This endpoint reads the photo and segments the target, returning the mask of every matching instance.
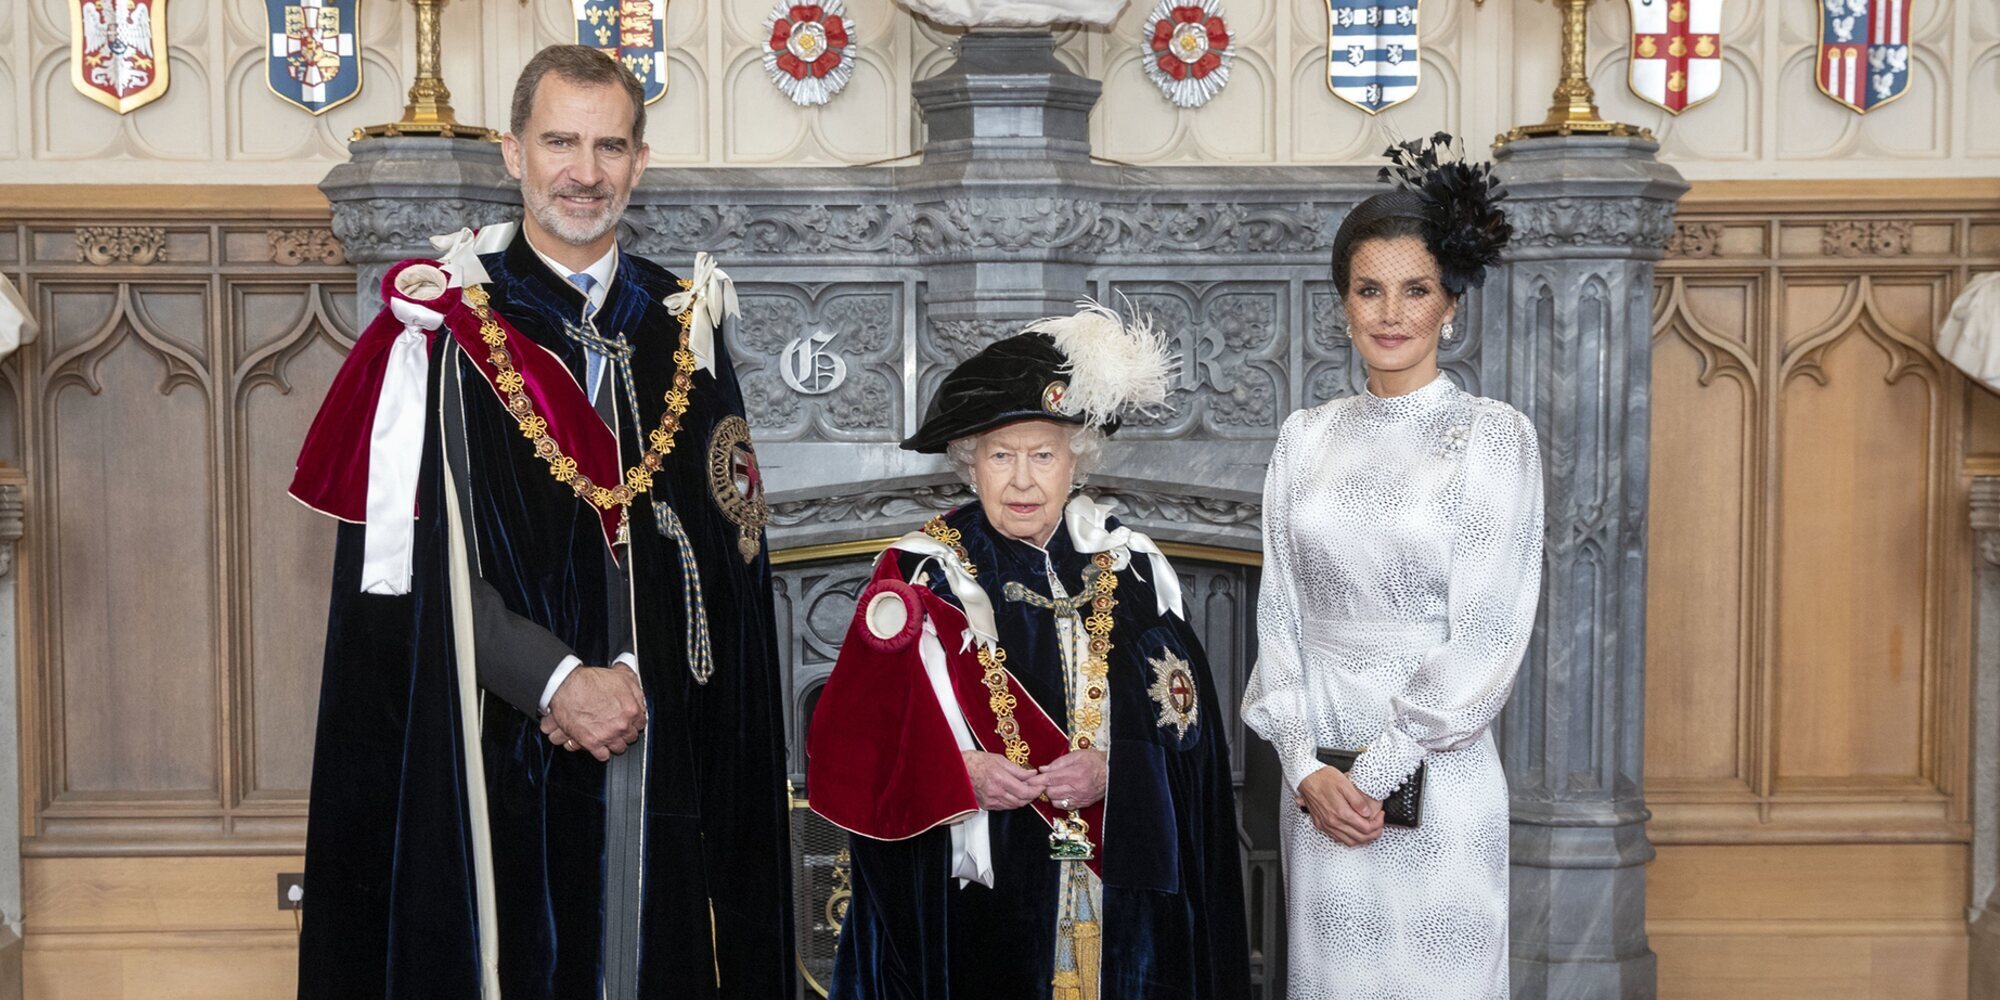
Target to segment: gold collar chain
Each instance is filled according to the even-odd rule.
[[[533,404],[524,391],[524,380],[505,347],[506,333],[488,307],[489,297],[482,287],[465,287],[463,297],[481,323],[481,338],[490,350],[487,360],[499,373],[493,384],[505,397],[506,409],[516,418],[519,431],[534,444],[535,453],[546,461],[554,478],[572,489],[575,494],[603,510],[628,506],[651,487],[652,480],[674,448],[676,436],[690,402],[690,388],[696,360],[689,347],[693,308],[679,314],[680,336],[674,359],[676,370],[671,388],[664,395],[666,406],[658,426],[648,436],[649,445],[639,464],[625,471],[623,483],[608,487],[594,482],[579,470],[576,460],[564,453],[549,432],[546,419],[534,411]],[[691,285],[684,278],[680,283],[683,290]]]
[[[1072,749],[1088,749],[1094,746],[1093,735],[1103,723],[1109,670],[1108,661],[1112,646],[1110,635],[1114,624],[1112,613],[1118,603],[1114,595],[1117,585],[1112,554],[1105,552],[1093,556],[1093,563],[1098,570],[1095,585],[1090,589],[1092,613],[1084,622],[1089,638],[1089,654],[1083,669],[1084,681],[1083,697],[1079,701],[1071,739]]]

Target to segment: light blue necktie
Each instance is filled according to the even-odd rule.
[[[586,349],[586,393],[594,403],[598,380],[605,358],[600,352]],[[583,292],[586,298],[585,312],[586,316],[591,312],[590,296],[597,282],[590,274],[579,272],[567,276],[570,282]]]

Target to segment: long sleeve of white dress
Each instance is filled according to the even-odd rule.
[[[1358,789],[1377,799],[1384,798],[1413,773],[1427,752],[1460,750],[1482,735],[1506,702],[1532,631],[1539,599],[1544,511],[1538,447],[1531,424],[1518,411],[1489,409],[1473,422],[1460,469],[1462,481],[1451,529],[1448,580],[1448,634],[1444,643],[1429,651],[1400,694],[1391,699],[1391,718],[1358,759],[1348,775]]]
[[[1274,450],[1264,486],[1263,568],[1258,606],[1258,660],[1245,689],[1243,713],[1244,722],[1276,748],[1288,789],[1295,791],[1302,780],[1323,765],[1317,759],[1318,742],[1309,706],[1302,654],[1304,640],[1290,520],[1292,450],[1308,411],[1296,411],[1285,421]]]

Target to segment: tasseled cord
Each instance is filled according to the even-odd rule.
[[[1068,360],[1064,372],[1070,379],[1058,408],[1066,415],[1084,417],[1091,425],[1101,425],[1115,418],[1127,406],[1143,409],[1165,405],[1174,367],[1163,337],[1144,316],[1127,325],[1113,309],[1085,298],[1077,303],[1078,312],[1072,316],[1043,318],[1027,326],[1027,331],[1048,334]]]
[[[1101,1000],[1101,928],[1091,901],[1091,876],[1086,865],[1080,862],[1063,862],[1068,871],[1057,932],[1056,970],[1052,978],[1052,1000]]]

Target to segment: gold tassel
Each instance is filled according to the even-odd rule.
[[[1077,922],[1072,925],[1076,964],[1076,974],[1080,980],[1078,1000],[1099,1000],[1100,989],[1101,937],[1099,923],[1094,920]]]
[[[1052,1000],[1083,1000],[1082,991],[1079,985],[1078,973],[1075,969],[1056,970],[1052,982]]]

